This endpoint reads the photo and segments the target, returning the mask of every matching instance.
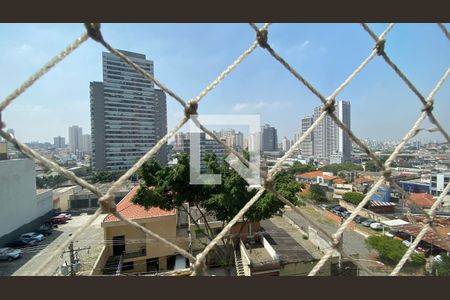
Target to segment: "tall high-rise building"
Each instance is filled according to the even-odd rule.
[[[71,152],[75,153],[75,151],[81,151],[82,137],[82,128],[76,125],[69,127],[69,145]]]
[[[153,83],[144,77],[134,69],[112,54],[103,52],[103,82],[90,82],[91,110],[92,158],[94,169],[113,170],[122,170],[130,168],[134,162],[140,158],[154,146],[167,132],[167,122],[166,97],[164,92],[155,88]],[[149,60],[142,54],[120,50],[135,63],[152,75],[154,74],[153,61]],[[164,145],[155,156],[161,165],[167,165],[167,145]]]
[[[244,147],[244,137],[243,133],[239,131],[235,135],[235,147],[237,151],[243,151],[241,150],[245,149]]]
[[[54,137],[54,148],[61,149],[61,148],[65,148],[65,138],[60,136],[56,137]]]
[[[256,153],[259,154],[261,150],[261,133],[257,132],[258,133],[253,133],[248,136],[248,141],[247,139],[248,147],[248,151],[252,153]]]
[[[283,139],[282,138],[282,143],[281,147],[283,151],[287,151],[290,149],[291,145],[291,142],[285,135]]]
[[[276,151],[278,148],[277,130],[273,127],[272,128],[269,124],[265,124],[261,129],[261,150],[264,151]]]
[[[313,156],[313,146],[314,134],[309,134],[300,145],[300,150],[301,154],[305,157],[309,157]],[[298,138],[299,139],[307,130],[312,125],[313,121],[313,117],[311,116],[305,116],[301,121],[301,131]]]
[[[90,153],[92,152],[91,139],[91,135],[89,134],[83,134],[82,136],[82,140],[81,151],[85,152],[86,153]]]
[[[351,161],[351,152],[352,148],[351,141],[347,134],[334,122],[330,116],[326,116],[318,126],[313,131],[309,139],[302,143],[301,148],[304,156],[313,156],[322,159],[329,159],[331,163],[338,163]],[[341,122],[345,124],[349,129],[351,124],[350,120],[351,116],[350,107],[350,102],[344,101],[337,101],[335,107],[335,114]],[[314,108],[314,113],[312,117],[306,117],[302,119],[302,132],[304,132],[318,119],[322,112],[323,107],[322,106]],[[312,147],[312,154],[311,151],[310,144]]]

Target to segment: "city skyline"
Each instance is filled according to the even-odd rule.
[[[117,47],[145,54],[158,67],[155,77],[186,100],[194,97],[231,63],[254,39],[254,32],[245,24],[105,24],[103,29],[106,37]],[[55,136],[64,136],[68,127],[73,124],[89,129],[89,89],[85,87],[88,82],[101,80],[101,47],[89,41],[46,75],[37,85],[19,97],[15,103],[6,109],[3,118],[8,128],[15,128],[18,139],[24,142],[37,140],[51,142]],[[298,131],[301,118],[321,103],[276,62],[258,48],[201,102],[199,113],[260,113],[262,122],[277,128],[280,137],[286,136],[291,140]],[[269,39],[274,48],[307,79],[322,92],[326,94],[334,90],[373,49],[372,39],[356,24],[273,24]],[[341,98],[350,101],[354,115],[351,127],[360,139],[398,140],[405,134],[419,114],[421,104],[405,85],[381,59],[375,58],[368,66],[342,93]],[[0,75],[4,84],[0,98],[3,98],[71,41],[82,33],[85,28],[77,24],[1,24],[0,31],[4,36],[4,42],[0,47],[4,54],[0,61],[11,73]],[[386,49],[399,66],[424,95],[428,94],[445,70],[450,50],[438,27],[433,24],[398,24],[387,37]],[[446,112],[450,111],[450,104],[444,100],[450,96],[449,85],[444,85],[435,98],[435,114],[447,131],[450,125]],[[183,114],[181,107],[172,98],[167,97],[169,131]],[[419,133],[417,140],[443,140],[438,133]],[[378,34],[385,28],[385,24],[370,24]],[[52,43],[45,43],[44,34],[51,34],[54,38]],[[149,35],[150,41],[136,38],[140,33]],[[228,48],[223,48],[223,40],[230,41]],[[432,127],[427,120],[423,127]],[[176,47],[180,43],[184,47]]]

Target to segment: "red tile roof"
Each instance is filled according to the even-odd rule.
[[[367,178],[361,177],[359,177],[355,179],[354,182],[357,183],[368,183],[373,182],[375,181]]]
[[[121,213],[125,217],[132,220],[139,219],[157,217],[174,215],[176,213],[175,209],[168,211],[155,207],[153,207],[147,210],[142,206],[132,203],[131,200],[137,192],[140,186],[135,186],[117,205],[117,211]],[[102,222],[113,222],[120,220],[113,215],[109,213]]]
[[[324,175],[322,171],[313,171],[311,172],[301,173],[297,173],[296,176],[303,178],[311,179],[320,176]]]
[[[344,179],[340,178],[336,178],[334,181],[334,183],[339,184],[344,184],[348,182]]]
[[[423,193],[411,193],[408,198],[407,201],[408,203],[416,205],[420,207],[430,207],[434,204],[435,200],[433,200],[433,196],[429,194]]]

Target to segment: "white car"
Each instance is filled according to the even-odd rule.
[[[7,247],[8,248],[0,248],[0,260],[4,260],[11,261],[15,259],[18,259],[21,255],[22,251],[18,249],[15,249]]]
[[[40,242],[45,239],[44,235],[38,233],[32,232],[28,233],[26,233],[21,235],[19,239],[24,241],[29,242],[30,240],[34,240],[38,242]]]
[[[381,230],[383,229],[383,225],[380,223],[375,222],[371,224],[370,223],[370,228],[374,229],[375,230]]]
[[[66,220],[71,220],[72,219],[71,214],[64,213],[60,213],[59,215],[58,213],[58,216],[62,216],[66,218]]]

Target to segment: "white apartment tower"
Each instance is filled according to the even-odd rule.
[[[91,111],[92,156],[93,168],[101,170],[124,170],[130,168],[132,164],[146,153],[167,133],[167,120],[166,97],[164,92],[155,88],[153,83],[144,77],[134,69],[113,54],[103,52],[103,82],[90,82]],[[142,54],[119,50],[135,63],[152,75],[154,74],[153,61],[149,60]],[[155,156],[161,165],[167,165],[167,148],[165,144]]]
[[[82,128],[78,126],[74,125],[74,126],[69,127],[69,145],[71,152],[75,153],[75,151],[81,151],[82,139]]]
[[[302,154],[305,156],[313,156],[320,159],[328,159],[332,163],[339,163],[351,161],[351,141],[347,134],[334,122],[330,116],[326,116],[322,121],[305,140],[301,145]],[[344,101],[337,101],[335,107],[335,114],[341,122],[350,128],[351,124],[351,117],[350,102]],[[314,113],[312,117],[308,116],[302,119],[302,134],[318,119],[322,112],[323,106],[314,108]]]

